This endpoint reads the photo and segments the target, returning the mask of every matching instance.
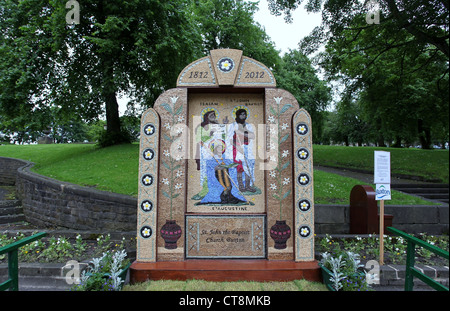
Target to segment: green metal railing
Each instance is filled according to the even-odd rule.
[[[413,279],[415,276],[434,289],[440,291],[449,291],[449,289],[443,285],[437,282],[433,279],[427,276],[414,267],[415,257],[415,249],[416,245],[424,248],[444,258],[449,259],[449,252],[441,249],[422,240],[412,236],[404,232],[392,227],[387,227],[387,230],[407,240],[407,255],[406,264],[405,287],[405,291],[412,291],[414,286]]]
[[[11,291],[18,291],[19,286],[18,285],[18,250],[19,248],[36,240],[43,238],[48,233],[42,232],[20,240],[0,248],[0,255],[8,253],[8,269],[9,279],[4,282],[0,284],[0,292],[8,289]]]

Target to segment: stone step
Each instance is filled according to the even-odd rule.
[[[449,199],[449,195],[447,192],[446,194],[440,193],[415,193],[415,195],[423,197],[430,199],[434,199],[438,200],[445,199]]]
[[[19,200],[0,200],[0,224],[5,224],[18,222],[25,221],[25,217],[23,213],[23,209]]]
[[[61,274],[63,264],[57,264],[23,263],[19,263],[19,291],[64,291],[70,288],[65,279]],[[7,280],[8,271],[7,264],[0,264],[0,282]]]
[[[396,190],[409,193],[442,193],[447,194],[449,193],[449,189],[445,188],[393,188]]]
[[[39,277],[36,276],[32,277],[25,276],[23,277],[19,277],[19,291],[69,291],[72,285],[67,283],[64,277],[57,277],[53,276]]]
[[[22,215],[4,215],[0,216],[0,224],[6,224],[20,222],[25,221],[25,217],[22,213]]]
[[[0,200],[0,209],[3,208],[12,207],[16,207],[21,206],[21,202],[18,200]]]
[[[23,208],[20,206],[14,206],[12,207],[0,207],[0,216],[9,215],[23,215]]]
[[[72,276],[69,271],[74,266],[69,266],[65,268],[65,264],[57,263],[19,263],[19,291],[69,291],[73,285],[66,280],[66,275]],[[6,281],[8,277],[8,267],[6,263],[0,264],[0,283]],[[80,271],[87,265],[87,261],[80,264]],[[129,282],[128,273],[125,283]]]
[[[429,188],[427,189],[438,188],[449,189],[449,184],[443,184],[427,183],[422,184],[410,183],[412,184],[406,183],[397,184],[391,184],[391,188],[395,189],[402,188]]]
[[[396,288],[399,290],[404,290],[405,278],[406,273],[404,265],[383,265],[380,269],[380,285],[374,285],[373,288],[378,291],[393,290]],[[414,266],[417,268],[417,269],[441,284],[449,288],[449,268],[445,266],[440,267],[418,264]],[[433,291],[435,290],[418,278],[413,278],[414,285],[413,290],[418,291]]]
[[[392,184],[391,187],[392,189],[425,198],[425,199],[434,200],[448,204],[449,200],[449,184]]]

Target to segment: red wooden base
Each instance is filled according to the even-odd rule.
[[[179,262],[157,262],[151,263],[134,261],[130,267],[130,283],[143,282],[147,280],[177,280],[200,279],[210,281],[290,281],[299,279],[303,279],[320,282],[322,280],[320,268],[316,261],[301,262],[287,261],[272,261],[264,260],[187,260]]]

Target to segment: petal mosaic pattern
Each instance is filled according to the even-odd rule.
[[[157,190],[156,183],[158,176],[158,160],[159,140],[159,117],[157,113],[154,109],[150,108],[143,114],[142,119],[140,147],[139,170],[139,180],[138,203],[137,223],[138,231],[137,239],[138,247],[140,250],[137,254],[137,260],[144,261],[156,261],[156,238],[154,234],[156,226],[157,216],[157,208],[154,202],[157,202]]]
[[[296,180],[295,185],[295,200],[296,204],[295,213],[295,245],[295,261],[309,261],[314,260],[314,201],[312,145],[311,119],[306,110],[301,109],[296,112],[293,119],[294,137],[294,150],[296,150],[294,158],[294,172]]]

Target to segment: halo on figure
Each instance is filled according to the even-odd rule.
[[[218,146],[222,146],[222,153],[223,155],[226,149],[226,145],[225,141],[224,141],[220,139],[214,139],[209,143],[209,147],[212,153],[215,154],[215,150]]]
[[[219,119],[219,113],[217,109],[212,107],[206,107],[208,108],[204,108],[201,112],[202,121],[204,121],[204,115],[208,113],[209,112],[214,111],[216,116],[216,119]]]
[[[236,112],[241,109],[244,109],[246,111],[247,117],[250,115],[248,108],[248,107],[240,105],[241,106],[235,106],[232,112],[232,116],[235,121],[236,117]]]

